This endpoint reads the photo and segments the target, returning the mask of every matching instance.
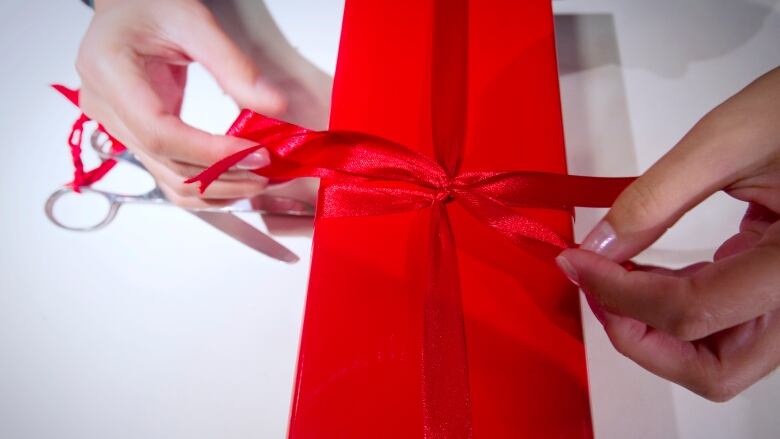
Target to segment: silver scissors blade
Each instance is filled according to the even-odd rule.
[[[296,263],[300,258],[290,250],[267,235],[231,213],[221,212],[197,211],[189,211],[195,216],[249,247],[268,256],[281,261],[289,263]]]

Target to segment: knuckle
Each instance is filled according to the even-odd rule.
[[[226,61],[228,63],[230,70],[239,74],[243,77],[246,76],[245,80],[249,81],[253,80],[256,75],[256,68],[252,60],[245,56],[243,56],[240,52],[235,54],[236,56],[229,57]]]
[[[676,298],[673,304],[675,311],[671,312],[666,328],[662,328],[678,339],[689,341],[700,339],[709,335],[717,329],[718,321],[722,311],[715,309],[704,298],[701,291],[705,291],[698,283],[695,276],[674,284],[673,291],[669,291],[669,296]]]
[[[170,186],[171,190],[179,197],[191,197],[200,195],[198,191],[190,184],[186,184],[182,181],[178,181]]]
[[[727,378],[716,374],[712,374],[705,379],[700,381],[695,388],[692,389],[695,393],[708,400],[714,402],[725,402],[731,400],[741,392],[742,386]]]
[[[608,326],[606,328],[607,334],[612,344],[617,351],[624,356],[633,359],[634,348],[646,333],[646,325],[638,321],[624,322],[624,324],[619,325],[619,329]]]
[[[254,183],[247,184],[245,188],[242,189],[239,198],[251,198],[255,196],[259,195],[264,192],[265,188],[265,184],[261,182],[252,182]]]
[[[690,305],[677,313],[671,320],[669,324],[668,331],[670,334],[679,339],[688,341],[700,339],[710,334],[714,319],[714,315],[702,306]]]
[[[662,210],[662,197],[657,188],[640,178],[627,187],[621,195],[616,207],[620,214],[621,218],[634,224],[651,224],[655,222],[659,214]]]
[[[146,150],[150,155],[159,156],[164,156],[165,152],[165,145],[162,137],[155,133],[147,133],[144,137],[143,143]]]
[[[184,179],[188,179],[192,177],[197,174],[197,171],[191,166],[181,163],[174,161],[169,161],[167,164],[168,168],[176,175]]]

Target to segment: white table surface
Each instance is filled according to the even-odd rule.
[[[64,233],[47,222],[41,208],[50,191],[69,179],[70,165],[65,138],[76,112],[46,86],[51,83],[79,84],[72,62],[91,13],[75,1],[33,0],[0,3],[0,131],[3,135],[0,192],[0,439],[275,438],[285,435],[309,265],[310,237],[278,238],[302,256],[300,264],[290,266],[264,259],[175,208],[127,207],[108,229],[92,234]],[[645,1],[563,0],[556,3],[564,113],[571,173],[624,176],[641,172],[675,143],[700,116],[758,75],[780,63],[780,2],[773,0]],[[589,310],[583,310],[597,438],[780,438],[780,380],[776,373],[726,404],[713,404],[650,375],[614,351]],[[268,0],[269,9],[289,41],[324,72],[334,71],[342,7],[341,0]],[[708,256],[715,244],[734,231],[744,206],[717,195],[689,215],[643,257],[645,261],[677,263]],[[214,132],[224,131],[237,110],[200,67],[193,67],[183,116],[188,122]],[[601,212],[580,211],[576,227],[580,238]],[[132,175],[117,173],[105,183],[112,188],[138,184]]]

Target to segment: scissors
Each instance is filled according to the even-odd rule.
[[[299,260],[296,254],[269,236],[238,217],[235,213],[253,213],[298,217],[313,217],[315,208],[310,204],[293,198],[271,195],[261,195],[226,206],[184,209],[207,223],[253,249],[283,262],[293,263]],[[60,220],[56,214],[55,205],[65,196],[73,193],[74,189],[67,185],[60,188],[50,195],[45,204],[45,212],[51,222],[66,230],[86,232],[101,229],[113,221],[122,205],[127,204],[143,204],[172,205],[156,183],[154,188],[145,193],[137,195],[129,195],[110,192],[87,187],[79,188],[83,192],[100,196],[106,201],[108,207],[104,216],[97,221],[86,226],[74,226]],[[111,151],[111,139],[95,130],[90,137],[90,144],[102,161],[115,160],[133,165],[148,172],[141,162],[128,149],[119,153]]]

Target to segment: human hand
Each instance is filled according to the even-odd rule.
[[[723,401],[730,399],[775,369],[780,365],[780,68],[775,68],[705,115],[679,143],[622,193],[606,216],[585,239],[579,249],[564,250],[556,260],[567,277],[582,288],[616,349],[652,373],[677,383],[710,400]],[[620,264],[647,248],[686,212],[720,189],[750,204],[737,233],[722,244],[714,255],[714,262],[702,262],[677,270],[646,266],[627,271]]]
[[[268,151],[260,150],[240,163],[240,168],[226,173],[203,194],[184,181],[225,156],[252,145],[250,141],[228,136],[212,135],[185,124],[178,116],[182,102],[188,64],[196,60],[211,72],[223,89],[243,107],[272,115],[284,112],[285,100],[280,93],[265,81],[253,63],[225,34],[207,8],[196,0],[97,0],[93,19],[80,47],[76,65],[82,80],[80,106],[89,117],[102,123],[110,133],[133,152],[153,176],[165,194],[173,203],[183,207],[199,207],[257,195],[264,189],[268,180],[246,170],[262,167],[269,163]]]

